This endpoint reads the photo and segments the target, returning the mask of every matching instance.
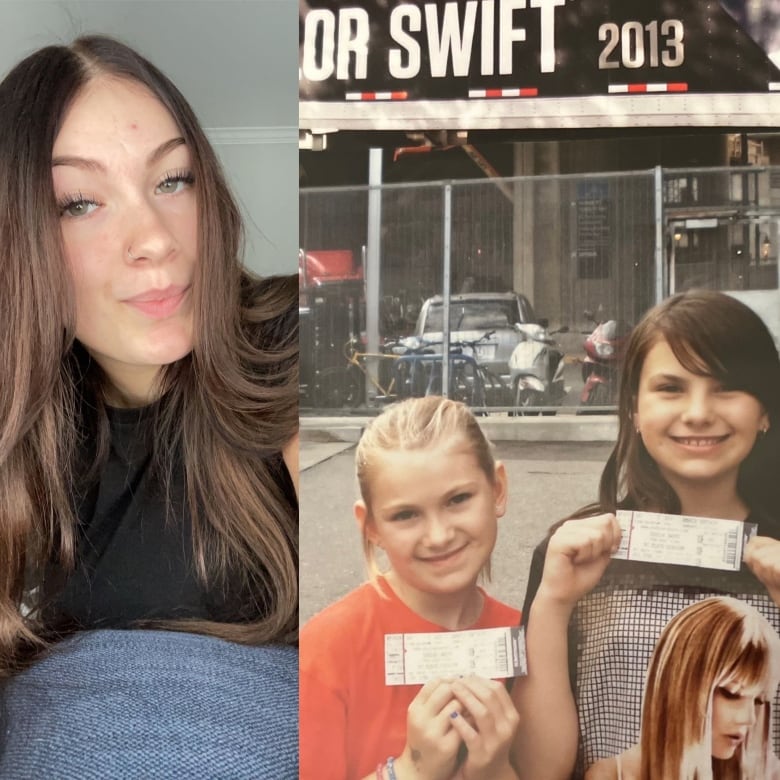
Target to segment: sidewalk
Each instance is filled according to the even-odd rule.
[[[309,438],[302,433],[300,447],[300,470],[303,472],[354,446],[354,442],[336,441],[322,441],[315,438]]]

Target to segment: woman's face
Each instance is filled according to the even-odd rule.
[[[733,681],[716,687],[713,695],[712,714],[712,757],[719,759],[729,759],[744,742],[757,719],[760,710],[766,703],[758,686],[747,686]]]
[[[760,431],[768,426],[769,422],[760,402],[750,394],[725,387],[714,377],[693,374],[680,363],[666,340],[660,338],[650,349],[642,365],[633,422],[639,430],[645,447],[667,481],[678,493],[686,486],[702,485],[725,481],[736,485],[739,466],[750,452]]]
[[[116,389],[118,403],[140,405],[149,402],[158,370],[190,353],[193,343],[192,283],[197,260],[197,206],[192,175],[190,153],[172,116],[146,88],[130,80],[102,77],[90,81],[69,107],[53,148],[52,170],[66,259],[75,284],[76,335],[107,374]]]

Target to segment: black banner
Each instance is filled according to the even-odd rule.
[[[307,117],[306,103],[361,103],[383,101],[385,105],[424,101],[529,100],[647,94],[659,96],[771,93],[780,90],[780,71],[773,61],[780,53],[780,10],[774,2],[752,3],[747,0],[506,0],[403,2],[397,0],[312,0],[302,5],[299,25],[301,118]]]

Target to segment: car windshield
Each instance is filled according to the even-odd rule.
[[[513,327],[515,323],[520,322],[517,304],[514,300],[483,300],[459,302],[452,301],[450,305],[450,331],[477,330],[487,330]],[[437,332],[442,330],[443,314],[441,302],[431,304],[426,317],[425,332]]]

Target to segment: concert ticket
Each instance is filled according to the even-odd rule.
[[[757,533],[757,525],[733,520],[665,514],[625,510],[618,510],[616,515],[622,531],[622,536],[619,549],[612,557],[618,559],[684,565],[730,571],[739,571],[741,564],[744,547],[748,540]]]
[[[493,679],[503,679],[527,674],[524,630],[520,627],[427,633],[385,634],[385,681],[387,686],[422,684],[434,678],[451,678],[472,675]]]

